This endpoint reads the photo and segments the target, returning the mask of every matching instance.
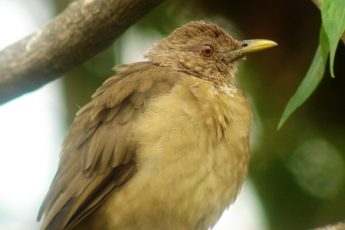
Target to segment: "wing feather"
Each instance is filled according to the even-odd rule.
[[[151,98],[167,93],[184,74],[177,72],[165,67],[159,67],[147,62],[122,66],[119,74],[105,81],[101,87],[94,93],[90,102],[78,111],[64,142],[60,158],[59,167],[48,193],[39,211],[38,220],[44,215],[42,229],[70,229],[86,217],[106,199],[108,195],[127,181],[136,171],[136,143],[131,143],[131,135],[132,127],[138,117],[145,109]]]

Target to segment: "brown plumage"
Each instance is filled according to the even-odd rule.
[[[43,216],[42,229],[203,229],[207,229],[213,226],[225,208],[234,200],[247,172],[249,131],[251,122],[251,112],[244,96],[234,83],[234,77],[238,61],[247,53],[273,46],[273,42],[266,40],[237,41],[215,25],[202,22],[192,22],[174,31],[170,36],[156,44],[146,55],[150,61],[119,66],[117,75],[108,79],[94,94],[91,101],[78,111],[64,142],[58,170],[39,212],[38,220]]]

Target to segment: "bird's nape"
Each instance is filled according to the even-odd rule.
[[[252,120],[252,114],[249,104],[240,89],[232,82],[237,63],[232,63],[235,59],[249,53],[273,46],[274,43],[266,40],[241,42],[236,40],[215,24],[198,21],[188,24],[176,30],[165,39],[159,42],[146,54],[149,61],[123,65],[115,76],[109,78],[93,95],[90,102],[81,108],[74,119],[62,147],[60,165],[40,210],[43,218],[42,229],[116,229],[167,230],[186,229],[205,230],[211,228],[219,218],[224,210],[235,199],[247,173],[249,157],[249,136]]]

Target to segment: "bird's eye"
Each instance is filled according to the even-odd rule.
[[[214,50],[213,46],[212,46],[208,44],[204,45],[201,49],[201,52],[203,56],[207,57],[211,57],[213,55],[214,51]]]

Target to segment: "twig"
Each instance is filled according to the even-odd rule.
[[[336,224],[330,225],[329,225],[313,229],[314,230],[344,230],[345,228],[345,222],[341,222]]]
[[[59,15],[43,27],[39,29],[27,37],[6,48],[0,52],[0,104],[1,104],[23,94],[31,91],[57,78],[64,73],[93,56],[111,44],[121,33],[142,16],[164,0],[77,0],[72,3]]]

